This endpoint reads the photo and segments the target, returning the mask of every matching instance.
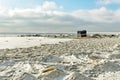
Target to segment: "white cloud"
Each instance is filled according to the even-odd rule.
[[[52,2],[48,1],[45,1],[44,4],[43,4],[40,6],[36,7],[36,9],[44,11],[52,10],[56,10],[61,8],[61,6],[59,6],[54,2],[50,1]]]
[[[19,8],[13,9],[9,9],[1,8],[0,11],[0,30],[4,32],[6,31],[13,32],[49,32],[61,32],[59,31],[66,32],[70,32],[75,31],[79,28],[80,29],[86,29],[90,31],[119,31],[120,29],[119,24],[120,26],[120,10],[113,11],[109,10],[104,7],[96,9],[86,10],[78,10],[70,12],[71,13],[67,12],[61,11],[61,6],[59,6],[54,2],[49,2],[47,1],[41,5],[34,8],[18,9]]]
[[[112,19],[115,17],[115,13],[117,13],[110,10],[108,10],[104,7],[101,7],[103,8],[89,10],[81,10],[75,11],[73,12],[73,16],[76,16],[74,17],[80,18],[86,21],[93,22],[103,22],[110,23],[114,21],[116,21],[116,19]]]
[[[113,4],[120,4],[120,0],[97,0],[97,3],[104,5]]]

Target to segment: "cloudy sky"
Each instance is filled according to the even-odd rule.
[[[0,0],[0,32],[76,32],[77,30],[81,30],[85,29],[91,32],[120,32],[120,0]]]

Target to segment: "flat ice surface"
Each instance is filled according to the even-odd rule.
[[[9,48],[7,49],[20,48],[24,48],[36,46],[40,46],[42,44],[55,44],[61,42],[68,41],[71,39],[60,39],[54,38],[40,37],[0,37],[0,49],[4,49]]]

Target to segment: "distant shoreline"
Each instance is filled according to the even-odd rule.
[[[77,32],[75,33],[0,33],[0,37],[45,37],[58,38],[77,38],[76,34],[77,34]],[[97,38],[100,37],[98,38],[111,37],[120,37],[120,32],[87,32],[87,37],[91,37]],[[96,36],[97,36],[98,37],[96,37]]]
[[[67,33],[62,32],[64,33],[26,33],[28,32],[24,33],[20,32],[16,33],[12,33],[8,32],[9,33],[5,32],[7,33],[2,33],[1,31],[0,36],[1,37],[18,37],[19,36],[20,37],[22,35],[61,35],[59,34],[68,35],[74,35],[78,33],[76,32],[67,32],[69,33],[65,32]],[[89,32],[87,33],[88,35],[95,34],[110,34],[119,35],[120,33],[120,32]]]

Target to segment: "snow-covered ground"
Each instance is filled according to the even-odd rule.
[[[39,37],[12,37],[1,37],[0,40],[0,67],[0,80],[120,80],[120,38],[92,38],[70,39],[45,38]],[[8,49],[5,48],[10,48]]]
[[[54,38],[40,37],[0,37],[0,49],[4,49],[9,48],[7,49],[20,48],[26,48],[30,47],[39,46],[42,44],[55,44],[61,42],[63,42],[71,40],[72,39],[60,39]]]

